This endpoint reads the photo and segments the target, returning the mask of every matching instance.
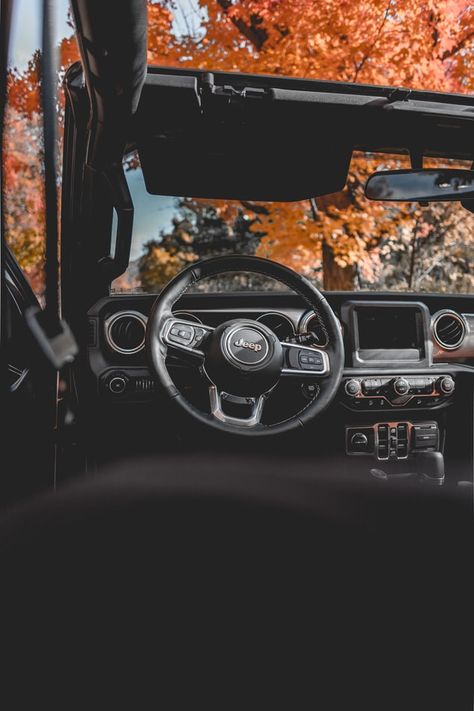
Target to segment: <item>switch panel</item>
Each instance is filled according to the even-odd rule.
[[[346,426],[346,451],[348,455],[360,454],[373,455],[379,460],[386,461],[404,460],[416,452],[422,452],[439,451],[440,445],[440,437],[438,424],[434,421],[412,423],[395,421],[378,423],[370,426],[365,425],[361,427]]]
[[[422,423],[414,425],[412,431],[412,448],[418,451],[436,451],[439,447],[439,430],[437,424],[433,422],[431,423]]]
[[[409,443],[408,439],[409,433],[410,423],[404,422],[396,423],[383,423],[375,426],[376,432],[376,455],[379,460],[397,459],[407,459],[409,450]]]

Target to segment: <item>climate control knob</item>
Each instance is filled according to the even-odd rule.
[[[445,394],[449,394],[453,393],[455,388],[455,384],[454,379],[450,376],[442,376],[438,382],[438,386],[441,392]]]
[[[397,395],[402,396],[408,394],[410,391],[410,383],[404,378],[398,378],[394,381],[393,386],[394,391]]]
[[[346,382],[345,386],[345,390],[346,394],[350,396],[354,396],[358,395],[361,391],[361,386],[360,381],[359,381],[355,379],[351,379]]]

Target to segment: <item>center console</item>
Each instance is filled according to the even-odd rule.
[[[340,394],[342,403],[351,411],[385,411],[441,408],[449,403],[455,391],[456,384],[453,375],[448,371],[440,371],[440,365],[433,366],[432,340],[430,334],[430,313],[426,305],[420,302],[402,301],[348,301],[341,306],[341,317],[345,328],[346,362],[351,364],[352,377],[343,378]]]
[[[442,416],[427,420],[426,411],[443,409],[453,402],[456,388],[456,374],[445,370],[439,364],[433,365],[432,342],[430,335],[430,312],[423,303],[404,301],[349,301],[342,305],[341,316],[345,331],[346,363],[351,365],[341,383],[340,403],[353,414],[345,428],[345,449],[348,456],[367,456],[370,470],[386,477],[411,475],[417,472],[440,484],[444,479],[443,447],[445,435]]]
[[[347,426],[345,435],[346,443],[346,454],[350,456],[364,455],[368,457],[368,471],[375,478],[385,480],[413,477],[437,486],[445,483],[444,437],[437,421],[399,421],[381,422],[370,425],[354,426]]]
[[[351,363],[354,377],[346,377],[342,382],[341,398],[344,405],[352,410],[428,409],[441,407],[449,403],[455,391],[455,379],[449,372],[439,372],[439,367],[433,369],[432,344],[430,333],[430,312],[422,302],[349,301],[342,305],[341,315],[346,331],[346,360]]]
[[[418,422],[406,421],[390,421],[361,426],[346,426],[346,454],[351,455],[373,455],[378,461],[399,460],[407,459],[409,455],[414,453],[439,451],[440,445],[440,433],[437,421],[422,421]]]

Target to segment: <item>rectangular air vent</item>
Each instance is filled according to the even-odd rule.
[[[155,384],[154,380],[150,377],[144,376],[139,376],[134,379],[134,388],[135,392],[139,393],[143,393],[154,392],[155,388]]]

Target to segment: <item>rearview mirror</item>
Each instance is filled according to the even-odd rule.
[[[433,201],[457,201],[474,198],[474,171],[457,169],[427,169],[423,170],[404,170],[377,172],[370,176],[366,183],[365,192],[366,197],[371,200],[428,202]]]

